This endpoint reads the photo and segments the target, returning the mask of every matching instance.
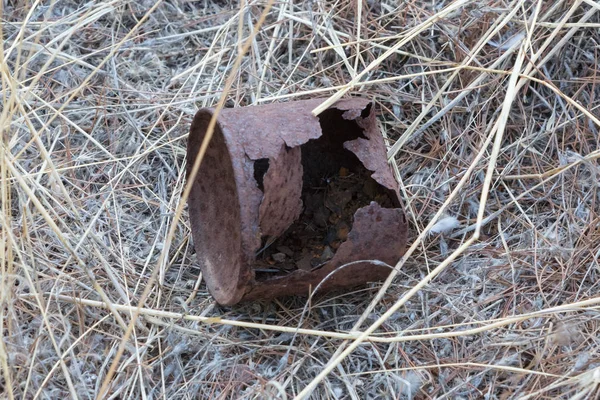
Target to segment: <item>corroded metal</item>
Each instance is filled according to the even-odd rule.
[[[324,100],[319,99],[251,107],[224,109],[218,117],[215,131],[195,180],[188,201],[193,240],[204,278],[210,292],[220,304],[231,305],[244,300],[271,298],[284,295],[306,294],[321,283],[319,291],[355,286],[366,282],[384,279],[391,271],[382,262],[393,266],[404,252],[407,233],[406,221],[400,206],[398,185],[386,160],[386,150],[378,128],[372,104],[368,100],[354,98],[340,101],[316,118],[310,112]],[[271,276],[260,275],[256,271],[257,260],[262,250],[287,232],[303,216],[305,195],[323,175],[330,175],[347,165],[354,171],[365,170],[376,185],[372,201],[354,211],[350,230],[330,259],[314,268],[293,268]],[[187,156],[188,173],[198,152],[214,109],[202,109],[197,112],[191,127]],[[362,260],[377,260],[381,262],[357,262]]]

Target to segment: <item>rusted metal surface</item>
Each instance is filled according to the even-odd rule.
[[[282,146],[276,158],[270,159],[268,169],[264,177],[264,194],[259,211],[259,224],[262,235],[274,237],[282,234],[299,216],[302,210],[302,204],[301,197],[303,168],[301,162],[301,151],[299,146],[287,149],[286,146]]]
[[[188,202],[194,244],[209,291],[221,305],[231,305],[243,300],[266,299],[284,295],[306,294],[326,277],[319,290],[327,290],[352,286],[385,278],[391,270],[379,263],[355,262],[361,260],[378,260],[393,266],[404,252],[407,230],[404,214],[399,207],[398,185],[386,160],[386,150],[377,126],[373,107],[369,101],[355,98],[340,101],[318,117],[312,115],[311,110],[321,103],[322,99],[222,110],[214,134],[195,181],[187,183],[193,185]],[[198,152],[213,109],[200,109],[194,118],[189,137],[187,158],[188,172]],[[312,258],[313,263],[319,256],[325,261],[314,266],[306,263],[300,265],[300,256]],[[335,193],[324,202],[323,197],[327,191]],[[351,219],[348,233],[343,218]],[[322,203],[305,207],[307,201],[314,203],[316,199]],[[319,219],[319,212],[327,214]]]
[[[358,125],[362,128],[366,138],[358,138],[352,141],[345,142],[343,147],[353,152],[367,169],[373,172],[372,178],[382,185],[392,190],[398,190],[398,185],[391,169],[387,162],[387,157],[378,156],[387,153],[382,137],[377,125],[375,112],[371,112],[366,118],[361,118],[357,119],[347,115],[348,111],[342,116],[345,118],[351,118],[356,120]]]

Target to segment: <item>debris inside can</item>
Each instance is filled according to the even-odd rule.
[[[321,267],[332,258],[339,247],[347,238],[353,223],[354,214],[359,208],[367,206],[374,200],[380,205],[387,208],[393,207],[392,200],[386,191],[371,178],[369,172],[360,164],[353,173],[349,168],[341,167],[338,172],[330,176],[326,175],[304,189],[302,198],[304,209],[299,218],[280,236],[276,238],[268,237],[263,239],[262,248],[257,252],[255,264],[256,279],[260,279],[283,275],[297,269],[308,271]]]

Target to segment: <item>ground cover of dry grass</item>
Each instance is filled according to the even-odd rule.
[[[598,194],[600,145],[600,4],[592,0],[487,0],[243,1],[55,1],[3,0],[1,12],[0,194],[2,206],[0,285],[0,398],[39,398],[190,399],[194,398],[435,399],[592,399],[600,397],[600,198]],[[228,308],[215,305],[202,282],[192,244],[185,206],[185,147],[190,121],[199,106],[242,106],[316,97],[366,96],[374,99],[411,226],[409,249],[390,280],[348,293],[255,303]]]

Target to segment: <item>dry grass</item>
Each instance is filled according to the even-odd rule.
[[[0,307],[0,398],[120,398],[215,398],[416,399],[469,398],[592,399],[600,397],[600,199],[599,195],[600,119],[600,6],[593,0],[536,1],[512,0],[286,2],[233,4],[223,1],[108,1],[2,2],[2,8],[0,196],[2,204]],[[213,303],[200,279],[184,207],[184,158],[188,125],[199,106],[240,106],[316,96],[364,95],[377,101],[382,129],[389,141],[389,157],[397,169],[411,226],[411,247],[389,281],[350,293],[222,308]]]

